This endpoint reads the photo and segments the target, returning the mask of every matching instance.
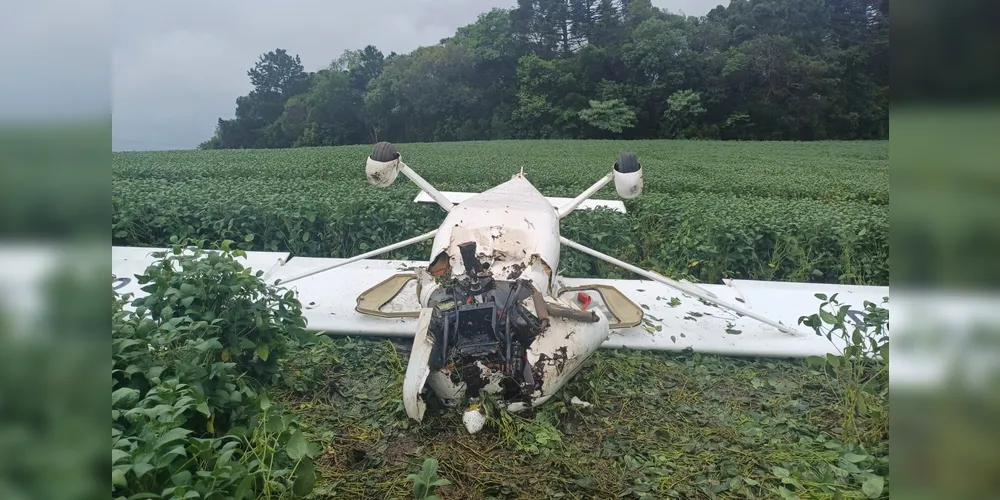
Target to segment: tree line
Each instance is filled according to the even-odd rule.
[[[420,47],[407,54],[385,54],[374,46],[346,51],[323,70],[306,73],[300,59],[281,48],[262,55],[248,74],[255,89],[237,98],[235,118],[219,119],[215,133],[201,148],[278,148],[368,143],[384,140],[407,142],[556,138],[603,139],[701,138],[735,140],[766,140],[883,139],[888,137],[889,21],[888,0],[734,0],[699,17],[678,15],[653,7],[648,0],[518,0],[516,8],[491,10],[436,45]]]

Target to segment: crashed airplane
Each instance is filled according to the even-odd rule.
[[[859,305],[864,301],[879,303],[888,295],[888,287],[737,281],[701,285],[673,280],[593,250],[560,235],[560,221],[610,182],[623,200],[641,196],[644,173],[635,153],[621,153],[607,174],[573,200],[543,197],[522,170],[500,185],[455,203],[407,166],[392,143],[377,143],[366,161],[367,182],[380,188],[392,185],[400,172],[421,188],[423,200],[435,202],[448,214],[439,229],[347,259],[301,258],[267,252],[248,252],[250,259],[280,286],[296,285],[311,330],[350,335],[414,337],[403,386],[403,401],[408,416],[417,421],[423,420],[428,399],[434,397],[448,407],[461,408],[468,432],[478,432],[485,422],[481,400],[485,393],[514,413],[545,403],[571,379],[598,348],[684,349],[728,355],[798,357],[837,351],[828,339],[792,328],[798,317],[815,313],[818,306],[814,293],[837,293]],[[557,277],[562,245],[614,264],[640,276],[644,280],[601,280]],[[141,271],[152,249],[113,248],[113,269],[118,277]],[[371,259],[389,251],[432,239],[432,250],[427,262],[394,262]],[[344,307],[345,293],[357,297],[353,308]],[[772,320],[766,313],[774,313],[784,321]]]

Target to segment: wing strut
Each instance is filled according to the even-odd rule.
[[[450,212],[453,208],[455,204],[413,170],[409,168],[406,164],[400,161],[398,169],[402,173],[418,186],[422,191],[426,193],[445,211]]]
[[[721,300],[696,288],[649,271],[647,271],[610,256],[589,248],[564,237],[560,236],[561,243],[582,252],[623,268],[639,275],[672,287],[686,293],[752,318],[774,327],[783,332],[795,335],[805,335],[795,329],[779,323],[741,307]]]
[[[560,219],[572,212],[581,204],[592,196],[607,184],[613,180],[613,172],[611,172],[599,180],[590,187],[575,198],[563,206],[558,208],[557,215]]]
[[[434,237],[439,230],[436,229],[418,236],[367,252],[329,266],[307,272],[290,278],[285,280],[278,279],[275,284],[285,284],[323,272],[354,262],[375,256],[416,243],[424,241]]]

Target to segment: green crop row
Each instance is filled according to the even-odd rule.
[[[606,211],[578,211],[563,220],[562,234],[594,248],[663,273],[688,276],[706,283],[731,278],[874,284],[888,284],[888,207],[865,203],[752,197],[723,194],[683,193],[666,195],[653,193],[629,202],[629,214]],[[244,250],[288,251],[298,256],[347,257],[434,229],[443,219],[443,212],[435,206],[413,203],[414,187],[405,181],[383,191],[365,185],[363,181],[314,183],[301,179],[197,179],[185,182],[148,178],[113,180],[113,245],[166,246],[171,236],[218,241],[231,238]],[[560,272],[571,276],[627,277],[631,275],[567,248],[561,257]],[[382,258],[427,259],[429,247],[426,243],[388,254]]]
[[[695,192],[825,200],[851,200],[888,205],[888,142],[825,142],[801,143],[676,141],[493,141],[399,145],[403,160],[441,190],[480,191],[504,181],[523,167],[529,179],[547,196],[574,196],[607,173],[620,151],[635,151],[644,167],[646,192],[668,194]],[[112,167],[113,179],[158,179],[170,181],[271,180],[277,185],[292,182],[326,185],[352,185],[363,180],[364,159],[371,149],[368,145],[284,150],[241,150],[114,153]],[[610,187],[602,191],[599,196],[614,196]]]
[[[633,203],[632,212],[626,217],[611,213],[575,213],[566,218],[562,231],[565,236],[592,247],[671,275],[685,275],[703,282],[716,283],[725,278],[881,285],[887,285],[889,277],[888,248],[888,207],[852,202],[827,202],[812,200],[790,200],[687,193],[678,195],[649,195]],[[607,264],[574,253],[564,265],[579,274],[594,275],[614,274]]]

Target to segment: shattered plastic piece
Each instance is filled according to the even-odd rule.
[[[576,396],[574,396],[571,400],[572,404],[577,406],[584,407],[584,408],[594,406],[590,403],[585,401],[583,401]]]
[[[470,434],[474,434],[480,431],[485,426],[486,418],[481,411],[479,405],[473,405],[463,413],[463,423]]]

